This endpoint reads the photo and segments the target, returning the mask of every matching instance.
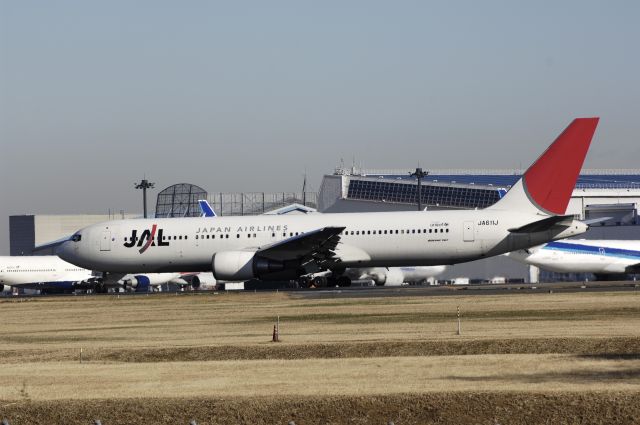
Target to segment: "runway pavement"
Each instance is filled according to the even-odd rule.
[[[388,287],[361,287],[339,288],[327,288],[300,290],[293,290],[296,296],[307,298],[316,298],[339,297],[347,298],[364,297],[391,297],[471,295],[494,295],[530,292],[555,292],[562,293],[583,292],[628,291],[637,293],[640,288],[640,282],[630,281],[617,281],[613,282],[565,282],[530,284],[488,284],[466,285],[418,286]]]

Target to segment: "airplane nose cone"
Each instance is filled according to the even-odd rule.
[[[74,252],[71,241],[67,241],[65,242],[64,242],[56,248],[55,253],[57,256],[66,261],[71,262],[73,259],[73,254]]]

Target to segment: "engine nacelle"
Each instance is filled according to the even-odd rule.
[[[11,286],[5,285],[0,285],[0,292],[12,292],[13,288]]]
[[[272,273],[276,273],[284,270],[284,264],[279,262],[257,257],[254,252],[244,251],[228,251],[216,253],[213,257],[212,264],[213,275],[217,280],[234,281],[245,281],[254,278],[260,279],[263,276]]]
[[[151,283],[149,277],[142,275],[128,275],[122,279],[122,282],[125,290],[137,292],[147,292],[149,289]]]
[[[217,285],[217,281],[212,273],[204,273],[204,272],[197,275],[194,275],[191,280],[191,285],[194,289],[207,290],[211,290],[216,289]]]
[[[397,268],[389,268],[388,270],[384,269],[381,273],[374,273],[375,277],[373,278],[377,285],[394,286],[400,286],[404,284],[404,274],[401,269]]]

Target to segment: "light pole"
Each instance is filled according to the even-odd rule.
[[[428,172],[423,171],[422,168],[416,168],[415,172],[411,173],[410,172],[410,176],[413,176],[417,178],[418,182],[417,190],[418,206],[418,210],[420,211],[422,210],[421,195],[421,182],[422,178],[428,175]]]
[[[146,190],[149,189],[154,188],[155,183],[149,182],[148,180],[144,179],[139,183],[134,183],[135,190],[136,189],[142,189],[143,191],[143,204],[144,218],[147,218],[147,203]]]

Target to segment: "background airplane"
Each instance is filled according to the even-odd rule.
[[[171,283],[182,287],[191,286],[195,289],[213,289],[216,283],[211,273],[150,273],[128,274],[120,278],[108,276],[105,278],[98,273],[76,266],[65,261],[56,256],[0,256],[0,292],[11,292],[13,288],[38,290],[42,293],[72,292],[78,290],[91,290],[97,292],[105,292],[110,288],[121,289],[132,292],[146,292],[152,290],[157,290],[162,285]]]
[[[201,272],[203,273],[149,273],[127,274],[117,281],[120,286],[129,291],[145,292],[150,289],[158,291],[164,285],[172,284],[184,288],[190,287],[197,290],[204,290],[215,289],[217,282],[212,273]]]
[[[2,291],[11,291],[11,288],[35,289],[44,292],[55,292],[72,291],[78,289],[91,289],[98,283],[99,279],[92,271],[76,266],[65,261],[56,256],[1,256],[0,261],[0,285],[5,286]]]
[[[619,275],[640,273],[640,241],[618,240],[578,240],[573,239],[552,242],[536,247],[514,251],[504,255],[514,260],[550,271],[561,273],[594,273],[598,279],[604,279],[608,275]]]
[[[426,283],[431,279],[441,274],[446,270],[446,266],[428,266],[377,268],[350,268],[344,272],[353,280],[372,280],[378,286],[399,286],[411,284],[422,284]]]

